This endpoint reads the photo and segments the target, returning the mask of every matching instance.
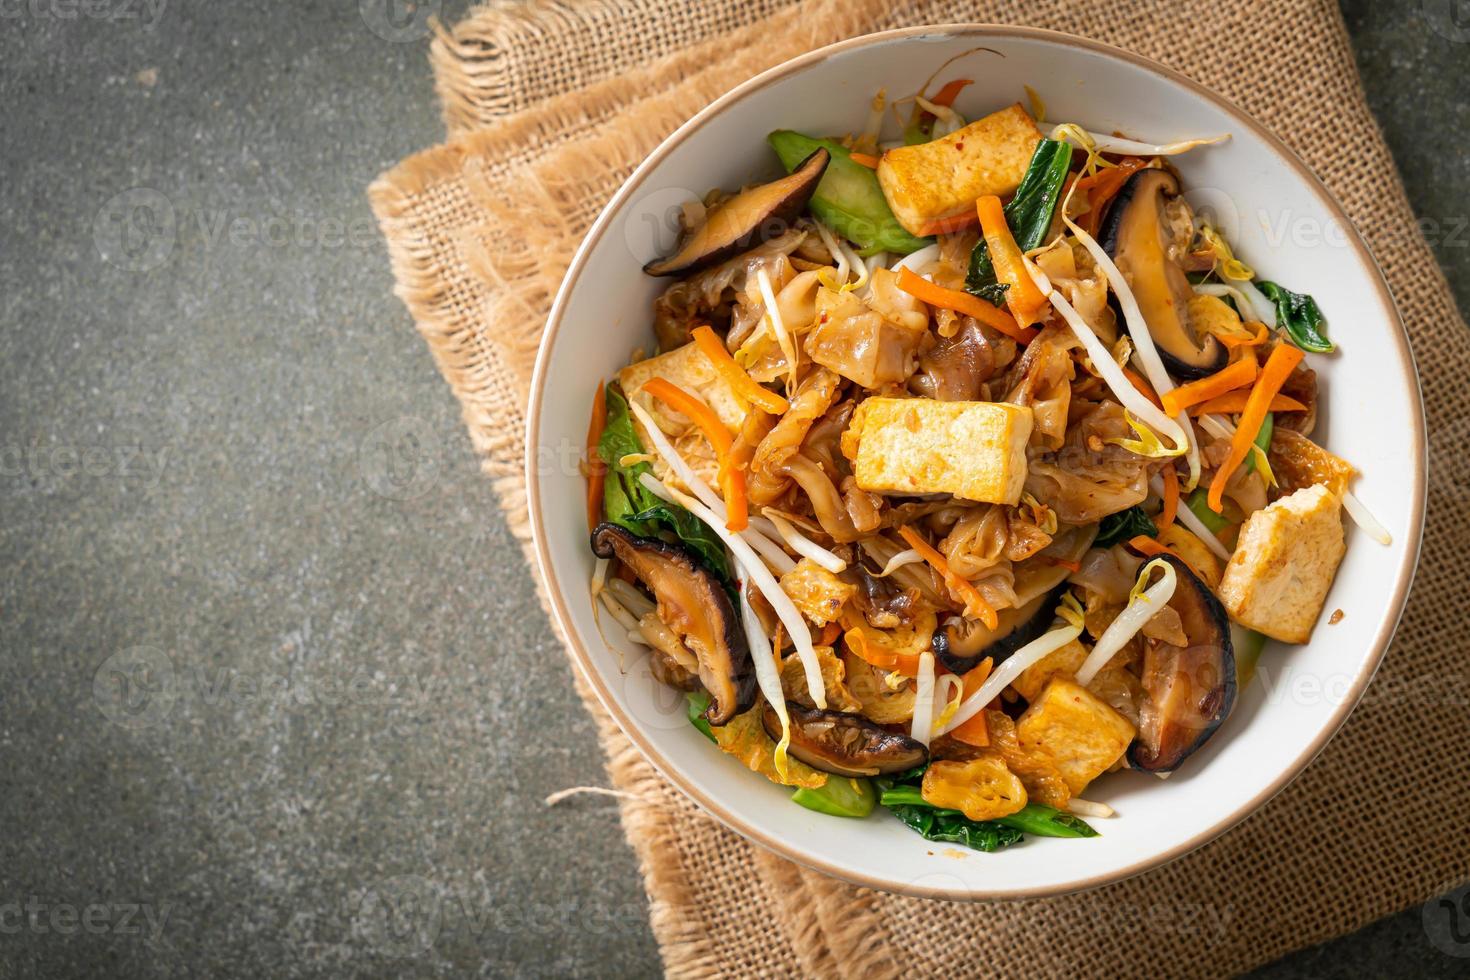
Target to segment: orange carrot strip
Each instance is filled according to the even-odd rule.
[[[602,517],[603,495],[607,466],[598,453],[598,445],[606,425],[607,413],[605,395],[605,383],[600,382],[596,392],[586,439],[586,459],[588,466],[587,476],[588,482],[586,503],[589,531],[594,530]]]
[[[670,408],[687,416],[698,426],[712,444],[718,457],[723,460],[729,453],[734,441],[729,431],[710,407],[700,399],[662,377],[654,377],[644,384],[641,389],[663,402]]]
[[[818,645],[831,647],[841,635],[841,629],[838,623],[834,621],[826,624],[818,641]]]
[[[893,651],[896,662],[895,669],[904,676],[912,678],[918,676],[918,668],[919,654],[899,651]]]
[[[1214,374],[1185,384],[1163,394],[1161,400],[1164,412],[1172,417],[1192,405],[1252,384],[1260,372],[1253,352],[1247,351],[1246,356],[1240,358]]]
[[[699,350],[709,360],[716,371],[735,391],[738,396],[748,403],[770,414],[780,415],[787,411],[789,404],[784,397],[761,386],[733,359],[724,344],[708,325],[703,325],[693,329],[692,336]]]
[[[1148,382],[1130,368],[1125,367],[1121,370],[1129,382],[1142,394],[1158,407],[1162,408],[1162,404],[1157,394]]]
[[[714,448],[720,468],[719,479],[727,511],[727,529],[738,532],[748,527],[748,506],[746,498],[744,472],[731,464],[732,435],[706,403],[663,378],[659,377],[647,381],[641,389],[663,402],[670,408],[687,416],[699,427]]]
[[[843,638],[848,648],[859,657],[874,667],[886,670],[894,670],[907,677],[917,677],[919,653],[897,651],[874,642],[869,639],[857,617],[851,614],[844,614],[841,620],[844,631]]]
[[[1044,560],[1049,564],[1055,567],[1062,567],[1067,569],[1072,572],[1080,572],[1081,566],[1080,561],[1071,560],[1049,556],[1043,556]]]
[[[999,197],[988,195],[977,200],[976,209],[997,279],[1009,285],[1006,295],[1007,304],[1020,326],[1028,326],[1039,318],[1039,311],[1047,301],[1024,266],[1021,251],[1010,231]]]
[[[955,574],[941,553],[927,542],[911,527],[905,526],[898,529],[900,536],[930,564],[938,571],[948,587],[964,601],[966,614],[976,616],[990,629],[996,629],[998,624],[997,614],[974,585]]]
[[[1208,507],[1218,514],[1222,512],[1224,488],[1235,469],[1242,463],[1258,435],[1272,400],[1295,368],[1303,360],[1304,354],[1299,348],[1283,343],[1274,348],[1255,382],[1240,417],[1237,429],[1231,440],[1229,454],[1212,479],[1207,496]]]
[[[896,657],[892,651],[874,646],[870,646],[860,632],[856,630],[849,630],[843,637],[849,649],[859,657],[871,665],[880,669],[891,670],[896,666]]]
[[[972,84],[973,79],[955,79],[945,84],[933,98],[928,100],[933,104],[947,107],[951,106],[965,86]]]
[[[977,713],[965,722],[948,732],[953,737],[972,746],[985,747],[990,744],[989,735],[984,712]],[[993,666],[993,658],[987,657],[963,676],[962,698],[967,699],[975,693],[990,676]]]
[[[1176,518],[1180,497],[1180,491],[1177,473],[1172,461],[1168,461],[1163,469],[1161,475],[1164,490],[1162,502],[1162,510],[1156,526],[1160,533],[1173,524]]]
[[[920,228],[920,237],[929,237],[941,234],[947,234],[969,229],[978,225],[978,215],[966,209],[966,211],[949,217],[934,219]]]
[[[727,529],[738,532],[748,528],[748,499],[746,489],[746,476],[743,469],[731,466],[727,462],[726,471],[722,480],[722,488],[727,510]]]
[[[1088,203],[1088,209],[1078,223],[1091,234],[1096,235],[1101,219],[1104,206],[1112,199],[1131,175],[1146,166],[1147,160],[1131,157],[1122,161],[1115,167],[1102,170],[1092,176],[1078,179],[1075,190],[1085,192]]]
[[[867,168],[876,170],[880,162],[880,157],[858,152],[850,152],[849,157],[852,161]]]
[[[1237,414],[1243,411],[1248,400],[1250,392],[1244,389],[1240,389],[1190,407],[1188,411],[1191,416],[1206,414]],[[1283,394],[1276,394],[1272,399],[1268,410],[1272,412],[1282,412],[1307,411],[1307,406],[1296,399]]]
[[[893,669],[897,663],[897,657],[894,651],[875,644],[870,644],[861,627],[857,625],[852,617],[844,617],[843,624],[845,631],[843,638],[849,650],[871,665],[883,669]]]
[[[939,286],[917,275],[906,267],[900,271],[898,285],[901,290],[932,306],[949,309],[971,316],[994,329],[1015,339],[1022,344],[1028,344],[1039,331],[1021,326],[1012,316],[985,300],[960,291]]]

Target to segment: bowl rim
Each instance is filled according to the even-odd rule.
[[[807,52],[760,73],[716,99],[666,137],[632,173],[604,207],[575,253],[556,295],[538,349],[530,391],[526,427],[525,462],[533,551],[552,611],[584,678],[622,731],[657,771],[705,810],[746,839],[796,863],[855,884],[912,897],[968,901],[1029,899],[1076,893],[1120,881],[1164,865],[1219,837],[1256,811],[1294,780],[1320,753],[1356,707],[1378,669],[1403,614],[1421,550],[1427,488],[1427,434],[1419,376],[1404,323],[1376,259],[1337,199],[1305,163],[1279,138],[1232,101],[1170,67],[1127,50],[1092,39],[1042,28],[974,22],[909,27],[862,35]],[[1347,232],[1345,237],[1357,260],[1373,272],[1372,283],[1390,316],[1393,338],[1418,398],[1412,399],[1412,515],[1389,609],[1371,641],[1371,652],[1344,698],[1311,742],[1261,791],[1184,842],[1116,869],[1066,883],[1032,887],[973,888],[957,894],[953,889],[892,880],[845,869],[772,836],[726,808],[719,799],[705,793],[671,767],[612,696],[579,638],[552,565],[541,506],[536,444],[550,356],[568,303],[585,264],[619,211],[667,155],[732,104],[781,79],[843,52],[902,39],[940,35],[948,37],[1009,38],[1046,42],[1124,61],[1205,99],[1258,139],[1304,182],[1327,213]]]

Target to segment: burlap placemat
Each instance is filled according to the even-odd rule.
[[[370,189],[403,298],[463,409],[467,426],[517,535],[528,537],[521,456],[530,370],[549,304],[576,245],[614,189],[667,133],[717,96],[757,72],[817,46],[882,28],[959,21],[1026,23],[1090,36],[1163,61],[1223,93],[1287,139],[1332,189],[1371,244],[1396,295],[1419,357],[1434,460],[1444,469],[1432,486],[1421,571],[1396,641],[1365,701],[1319,759],[1276,800],[1218,841],[1147,875],[1078,896],[1007,904],[949,905],[868,891],[798,868],[724,830],[655,774],[577,681],[599,727],[613,783],[631,795],[621,813],[651,896],[653,928],[670,974],[693,976],[805,973],[848,976],[989,972],[1214,975],[1237,972],[1402,909],[1470,877],[1465,647],[1470,630],[1462,556],[1470,550],[1464,470],[1470,338],[1413,216],[1362,92],[1337,6],[1329,0],[1291,0],[1270,5],[1117,1],[1076,7],[1053,0],[988,3],[819,0],[798,5],[642,1],[483,8],[436,41],[434,59],[454,142],[408,159]]]

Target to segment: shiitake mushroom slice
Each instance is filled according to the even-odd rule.
[[[1237,677],[1229,619],[1222,605],[1205,584],[1181,560],[1169,554],[1160,558],[1174,567],[1178,583],[1168,603],[1179,615],[1189,646],[1182,647],[1146,639],[1140,679],[1145,696],[1140,707],[1139,733],[1127,755],[1132,768],[1155,773],[1170,773],[1210,738],[1232,711],[1237,692]]]
[[[697,658],[699,680],[713,699],[704,716],[712,726],[723,725],[755,704],[756,679],[745,633],[729,598],[719,580],[699,563],[693,553],[680,545],[635,535],[618,525],[604,521],[591,534],[591,549],[598,558],[618,557],[653,594],[657,601],[657,615],[685,644]]]
[[[1171,245],[1181,252],[1190,242],[1176,242],[1165,211],[1170,202],[1181,194],[1177,177],[1170,170],[1152,168],[1136,171],[1121,188],[1104,220],[1099,243],[1117,265],[1134,296],[1165,367],[1178,378],[1201,378],[1225,367],[1229,351],[1213,335],[1200,333],[1193,328],[1187,304],[1194,294],[1182,265],[1169,254]]]
[[[794,702],[787,702],[787,710],[791,721],[788,753],[815,769],[840,776],[863,777],[900,773],[928,763],[928,750],[923,744],[908,736],[888,731],[858,714],[810,708]],[[778,742],[782,734],[779,716],[770,704],[764,704],[762,712],[762,723],[768,735]]]
[[[805,208],[822,177],[830,160],[830,153],[824,147],[809,155],[791,174],[777,180],[750,188],[718,204],[709,210],[703,222],[688,233],[675,254],[646,264],[642,271],[653,276],[670,276],[688,274],[721,262],[784,233]]]

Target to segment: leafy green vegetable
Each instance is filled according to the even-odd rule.
[[[1000,307],[1005,304],[1005,296],[1010,287],[1009,283],[992,282],[969,291],[974,295],[987,300],[993,305]]]
[[[1099,836],[1097,831],[1079,817],[1042,804],[1029,803],[1015,814],[1000,818],[996,821],[1025,832],[1040,836],[1063,838],[1085,838]]]
[[[1253,444],[1263,453],[1269,452],[1274,429],[1274,413],[1268,412],[1265,416],[1257,436]],[[1252,472],[1256,467],[1256,454],[1252,452],[1247,455],[1245,467],[1246,472]]]
[[[731,572],[723,541],[704,523],[683,507],[659,500],[640,485],[639,489],[649,496],[651,505],[634,516],[634,521],[651,523],[668,529],[686,546],[696,554],[704,565],[712,571],[728,586],[731,580]]]
[[[625,396],[615,384],[606,388],[607,421],[598,445],[598,454],[607,466],[603,502],[605,519],[643,537],[653,537],[661,530],[669,532],[698,556],[702,563],[727,584],[731,581],[731,573],[723,542],[710,528],[684,508],[661,500],[639,482],[640,474],[652,472],[651,465],[641,462],[625,467],[619,462],[623,457],[644,451],[635,429]]]
[[[1186,505],[1191,511],[1211,533],[1217,533],[1229,526],[1230,522],[1221,515],[1216,513],[1209,507],[1207,489],[1201,486],[1191,493],[1186,500]]]
[[[988,821],[971,821],[958,811],[934,807],[923,799],[920,788],[914,785],[895,786],[883,792],[880,801],[885,807],[927,808],[937,814],[948,816],[951,822],[956,818],[973,826],[998,825],[1020,833],[1029,833],[1039,836],[1070,838],[1094,837],[1099,835],[1092,827],[1078,817],[1041,804],[1029,803],[1016,813]]]
[[[886,791],[897,785],[907,785],[918,786],[922,782],[922,778],[927,768],[927,762],[898,774],[875,779],[880,789]]]
[[[639,482],[640,474],[653,471],[646,462],[624,467],[619,462],[624,456],[642,453],[643,448],[636,433],[626,399],[616,385],[609,385],[605,392],[607,420],[598,444],[598,453],[608,469],[604,485],[603,506],[605,519],[641,536],[651,536],[654,529],[636,519],[635,515],[646,508],[646,499],[657,500]]]
[[[808,210],[837,233],[858,245],[860,255],[866,256],[882,251],[906,254],[928,245],[932,240],[911,235],[901,226],[889,207],[873,170],[852,161],[848,150],[835,140],[813,138],[790,130],[779,130],[769,134],[768,141],[789,173],[813,152],[824,147],[831,153],[831,161],[808,204]]]
[[[688,702],[688,718],[692,725],[698,729],[712,742],[716,741],[711,727],[704,714],[711,702],[711,697],[705,690],[694,692],[686,692],[686,698]]]
[[[978,822],[970,820],[957,811],[937,809],[932,807],[900,804],[885,805],[895,817],[927,840],[961,844],[977,851],[993,852],[1023,840],[1024,834],[1013,827],[995,822]]]
[[[1003,209],[1009,227],[1021,251],[1026,252],[1041,246],[1051,225],[1070,164],[1072,148],[1067,141],[1044,139],[1038,144],[1016,193]],[[972,251],[965,286],[967,291],[998,305],[1003,301],[1003,291],[997,294],[992,287],[997,281],[986,243],[983,236]]]
[[[1309,295],[1295,293],[1273,282],[1262,280],[1257,283],[1260,290],[1276,305],[1278,324],[1284,328],[1292,342],[1303,350],[1318,353],[1328,353],[1335,350],[1335,345],[1328,339],[1323,331],[1324,319],[1314,299]]]
[[[870,780],[830,775],[825,785],[817,789],[797,788],[791,797],[792,801],[802,806],[820,813],[842,817],[861,818],[871,813],[877,802],[878,795]]]
[[[1157,526],[1141,506],[1136,505],[1128,509],[1108,516],[1100,522],[1098,534],[1093,543],[1093,547],[1109,547],[1120,542],[1124,542],[1138,535],[1153,537],[1158,533]]]

